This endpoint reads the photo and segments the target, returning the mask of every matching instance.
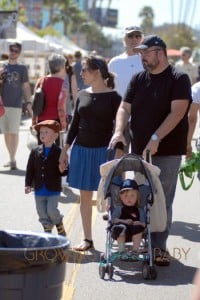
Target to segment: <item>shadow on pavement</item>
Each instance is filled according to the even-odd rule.
[[[179,221],[175,221],[174,223],[173,221],[172,227],[170,233],[170,235],[180,236],[184,238],[185,239],[195,242],[199,242],[200,231],[200,227],[199,224],[183,222]]]
[[[171,286],[191,284],[193,280],[196,270],[196,268],[184,265],[179,260],[173,260],[170,265],[171,266],[165,267],[161,267],[155,266],[157,273],[157,278],[154,280],[147,280],[143,279],[142,272],[142,263],[136,262],[118,262],[114,264],[115,269],[113,279],[115,281],[121,281],[132,284],[134,283],[141,284],[145,284],[157,286]]]
[[[72,190],[68,188],[68,189],[64,191],[66,192],[62,192],[66,195],[64,196],[61,195],[60,200],[59,198],[59,202],[64,204],[67,203],[77,203],[75,202],[79,203],[80,202],[80,198],[79,195],[75,194]]]
[[[79,264],[83,264],[96,262],[99,263],[100,259],[100,254],[101,252],[95,249],[92,249],[84,252],[74,251],[73,248],[72,248],[67,251],[67,260],[66,258],[67,263]],[[97,273],[98,271],[98,264],[97,266]]]
[[[5,170],[1,170],[0,173],[0,174],[7,175],[22,176],[24,177],[25,175],[25,170],[18,169],[14,170],[10,170],[6,169],[8,170],[3,171]]]

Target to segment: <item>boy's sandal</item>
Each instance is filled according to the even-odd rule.
[[[76,247],[74,247],[74,250],[79,251],[84,251],[94,248],[93,242],[92,240],[84,239],[81,243],[81,244]]]

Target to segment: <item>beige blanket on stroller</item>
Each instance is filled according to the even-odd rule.
[[[151,164],[143,160],[144,165],[149,171],[151,175],[151,179],[154,186],[153,189],[154,198],[154,202],[150,209],[150,232],[161,232],[165,230],[167,223],[167,219],[166,204],[165,197],[161,183],[159,178],[160,170],[157,166]],[[104,185],[109,172],[114,165],[119,161],[119,159],[115,159],[101,165],[100,168],[101,179],[99,185],[97,193],[97,210],[100,212],[106,212],[106,201],[104,198]],[[146,179],[145,176],[137,172],[135,175],[135,179],[139,185],[144,184]]]
[[[146,167],[150,171],[151,177],[152,182],[154,186],[154,202],[150,209],[150,231],[153,232],[161,232],[165,230],[166,228],[167,222],[166,201],[161,182],[160,181],[159,177],[160,173],[160,169],[156,166],[149,163],[145,161],[143,161],[143,162]],[[136,180],[138,184],[143,184],[145,181],[145,176],[139,173],[137,173],[135,179]]]

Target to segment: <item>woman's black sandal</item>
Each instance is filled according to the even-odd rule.
[[[81,244],[76,247],[74,247],[74,250],[79,251],[86,251],[90,249],[94,248],[93,242],[92,240],[84,239],[81,243]]]

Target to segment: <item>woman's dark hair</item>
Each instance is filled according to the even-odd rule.
[[[106,80],[106,84],[108,88],[114,89],[115,86],[114,81],[114,75],[110,72],[109,72],[107,63],[105,59],[99,56],[89,56],[84,59],[87,65],[89,70],[99,70],[101,74],[103,79]]]

